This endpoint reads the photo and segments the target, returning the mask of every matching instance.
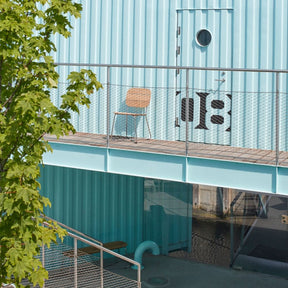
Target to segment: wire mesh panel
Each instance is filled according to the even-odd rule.
[[[126,287],[132,288],[139,287],[137,281],[128,278],[102,268],[101,267],[99,254],[90,254],[79,252],[77,258],[74,258],[74,252],[73,247],[60,243],[57,244],[52,244],[49,249],[48,247],[42,248],[39,258],[44,264],[45,269],[48,271],[49,279],[45,281],[45,288],[52,287],[61,287],[65,288],[78,287],[92,288],[99,287],[113,287],[117,288]],[[34,286],[26,281],[22,281],[24,285]],[[35,288],[39,288],[38,284]]]
[[[118,148],[203,157],[254,162],[263,164],[288,166],[287,146],[288,141],[287,100],[286,85],[288,75],[277,72],[239,70],[223,71],[218,69],[212,78],[213,68],[201,69],[201,75],[207,78],[205,84],[211,77],[214,86],[204,85],[198,85],[196,79],[199,75],[197,68],[153,67],[116,65],[99,67],[91,65],[98,78],[102,82],[103,88],[89,96],[91,102],[90,108],[80,107],[80,114],[72,113],[71,121],[78,133],[77,137],[69,136],[69,141],[75,144],[108,146],[112,148]],[[75,66],[71,65],[59,65],[60,80],[57,89],[52,89],[51,94],[52,100],[58,107],[61,103],[60,95],[64,93],[68,84],[66,79],[68,72],[78,71],[82,68],[90,68],[83,65]],[[127,94],[130,89],[148,89],[151,96],[149,103],[144,107],[131,107],[126,100]],[[181,75],[181,81],[177,80]]]

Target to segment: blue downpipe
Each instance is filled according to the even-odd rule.
[[[142,259],[143,253],[147,250],[151,250],[153,255],[158,255],[160,254],[160,250],[158,245],[155,242],[148,240],[141,243],[140,243],[135,252],[134,257],[134,261],[139,262],[137,263],[141,264],[141,269],[145,268],[144,267],[142,264]],[[136,270],[139,268],[135,265],[131,266],[132,269]]]

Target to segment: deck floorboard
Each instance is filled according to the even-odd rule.
[[[276,158],[276,151],[270,150],[254,149],[202,143],[189,142],[188,147],[188,156],[209,159],[217,159],[230,161],[243,162],[275,166]],[[115,149],[121,149],[146,152],[161,153],[173,155],[185,155],[186,143],[182,141],[171,141],[150,139],[138,138],[136,144],[134,138],[114,136],[109,138],[109,147]],[[77,132],[77,133],[65,136],[58,139],[54,136],[50,135],[45,135],[44,139],[50,142],[66,143],[69,144],[94,146],[103,147],[107,146],[107,135],[85,133]],[[279,151],[279,166],[288,166],[288,151]]]

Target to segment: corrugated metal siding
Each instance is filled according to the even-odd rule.
[[[233,67],[247,68],[272,69],[287,69],[288,65],[287,58],[287,21],[288,5],[287,1],[269,0],[264,1],[258,0],[252,1],[234,1],[233,56]],[[233,118],[231,131],[232,135],[232,145],[246,147],[255,147],[267,149],[275,149],[275,102],[276,80],[275,75],[267,74],[258,75],[254,73],[234,73],[232,91],[242,91],[246,92],[233,97],[232,108]],[[280,98],[281,116],[280,120],[281,150],[287,149],[287,126],[286,122],[287,112],[287,99],[286,95],[287,85],[287,76],[282,74],[280,90],[282,93]]]
[[[100,241],[106,242],[118,240],[126,241],[128,245],[127,251],[131,253],[134,252],[137,246],[143,239],[143,196],[144,182],[143,178],[132,177],[98,172],[49,166],[45,166],[41,171],[41,193],[50,199],[53,208],[46,209],[46,214],[51,217]]]
[[[114,1],[84,0],[80,1],[83,6],[82,18],[71,22],[74,27],[71,39],[65,39],[55,36],[55,40],[58,50],[57,54],[53,55],[57,62],[120,64],[175,65],[175,28],[173,24],[176,18],[175,8],[177,2],[164,0],[158,1],[136,1],[132,0]],[[124,69],[115,69],[111,69],[111,93],[112,97],[110,118],[112,118],[113,112],[119,109],[124,101],[128,86],[167,87],[174,83],[174,73],[167,73],[167,71],[151,71]],[[81,116],[73,115],[72,122],[78,131],[105,134],[106,130],[106,91],[102,91],[95,96],[88,112],[86,108],[81,108]],[[149,112],[153,136],[165,139],[174,137],[174,132],[168,129],[157,132],[157,126],[166,127],[168,118],[174,117],[173,109],[165,109],[164,103],[170,101],[173,105],[174,94],[163,92],[160,98],[156,90],[152,91],[151,111],[158,111],[157,113]],[[59,71],[61,76],[59,90],[64,91],[68,71],[78,70],[78,67],[60,67]],[[106,69],[100,68],[95,70],[101,83],[106,83]],[[147,132],[145,126],[139,128],[139,136]],[[56,93],[54,103],[60,103]]]
[[[192,224],[192,185],[167,181],[147,179],[113,174],[51,166],[41,167],[41,194],[49,198],[53,207],[44,209],[47,215],[102,242],[106,242],[119,240],[128,242],[127,253],[133,253],[141,242],[147,240],[153,240],[161,247],[162,253],[166,254],[172,250],[184,248],[189,250],[191,246]]]
[[[209,28],[215,37],[218,28],[221,36],[212,38],[223,47],[219,50],[215,44],[211,54],[201,49],[201,57],[195,57],[193,62],[190,57],[194,52],[183,54],[177,63],[184,66],[188,63],[198,66],[224,66],[240,68],[288,69],[287,49],[288,5],[286,0],[219,1],[215,0],[182,1],[164,0],[159,1],[131,0],[82,0],[83,10],[81,19],[73,20],[72,38],[67,40],[55,36],[55,41],[58,51],[54,56],[57,62],[131,64],[176,65],[176,47],[177,11],[194,11],[195,18],[180,19],[179,24],[190,29]],[[240,72],[226,75],[225,89],[232,90],[232,127],[230,136],[218,127],[211,134],[191,128],[192,140],[239,146],[269,149],[275,148],[275,104],[272,93],[275,89],[275,76],[268,75],[245,74]],[[175,99],[175,71],[148,71],[114,68],[111,72],[111,120],[114,111],[119,110],[124,100],[127,86],[135,86],[158,87],[152,90],[152,99],[148,113],[153,137],[159,139],[182,140],[184,131],[174,127],[174,120],[181,110],[179,99]],[[106,133],[106,99],[105,90],[93,96],[91,110],[81,109],[81,116],[73,115],[72,121],[78,131],[97,133]],[[287,126],[285,118],[287,114],[287,95],[282,93],[281,102],[281,149],[287,149]],[[204,78],[191,80],[190,87],[194,87],[198,83],[206,89],[216,89],[206,84],[214,81],[215,75],[207,73]],[[64,83],[69,71],[76,68],[59,67],[61,78],[60,82]],[[106,83],[106,68],[95,69],[101,82]],[[287,93],[287,77],[282,76],[280,91]],[[181,43],[186,46],[193,41],[196,34],[191,32],[188,38]],[[144,124],[139,126],[139,136],[146,133]],[[225,9],[230,11],[231,21],[224,17]],[[185,81],[179,80],[178,85],[183,86]],[[59,103],[58,94],[53,101]],[[171,89],[161,89],[159,87],[170,87]],[[224,98],[228,105],[227,97],[223,94]],[[224,38],[231,33],[231,38]],[[64,89],[64,84],[59,88]]]

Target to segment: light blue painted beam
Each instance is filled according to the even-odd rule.
[[[54,153],[49,152],[49,153],[44,154],[43,160],[44,164],[63,167],[81,169],[93,171],[107,171],[106,163],[107,165],[107,149],[105,148],[89,146],[85,146],[69,144],[57,143],[50,143]]]
[[[262,192],[277,193],[277,183],[276,179],[277,171],[276,167],[263,165],[240,162],[235,162],[218,160],[194,158],[188,158],[188,177],[187,182],[192,183],[196,183],[221,187],[249,190]],[[288,173],[288,169],[284,169],[287,173]]]
[[[164,154],[122,150],[99,147],[87,146],[59,143],[50,143],[53,149],[53,153],[46,153],[44,156],[44,164],[65,167],[127,175],[149,178],[160,179],[188,183],[200,184],[246,190],[258,192],[288,195],[288,167],[278,167],[240,162],[235,162],[212,159],[207,159]]]
[[[181,157],[172,155],[151,153],[121,150],[115,150],[110,150],[109,157],[109,162],[110,172],[120,174],[130,175],[143,177],[185,182],[185,157]]]

